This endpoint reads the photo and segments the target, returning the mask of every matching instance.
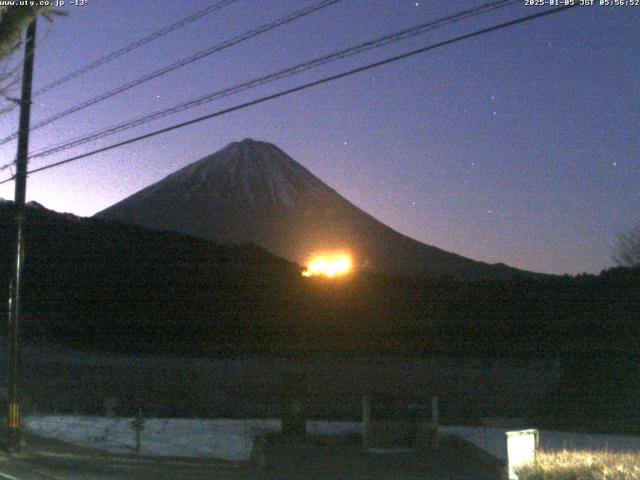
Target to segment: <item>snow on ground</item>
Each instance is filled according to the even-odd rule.
[[[547,431],[541,430],[539,436],[540,443],[539,448],[549,451],[572,450],[605,450],[618,452],[631,451],[640,451],[640,437],[596,434],[584,434],[567,432]],[[481,427],[451,426],[440,427],[441,434],[457,436],[469,441],[490,454],[506,463],[507,461],[506,433],[510,429]]]
[[[262,434],[280,431],[280,419],[250,419],[246,420],[230,419],[201,420],[195,419],[146,419],[142,439],[143,455],[205,457],[236,461],[247,460],[251,453],[255,436]],[[131,453],[135,451],[135,434],[131,427],[132,418],[116,418],[54,415],[50,416],[32,416],[25,419],[26,428],[33,433],[44,437],[62,440],[82,446],[96,448],[115,453]],[[640,451],[640,437],[586,434],[549,431],[540,431],[540,448],[547,450],[583,450]],[[441,435],[453,435],[466,439],[505,463],[507,459],[505,428],[454,426],[444,426],[440,428]],[[360,422],[342,422],[308,421],[307,432],[313,435],[338,435],[361,434]]]
[[[261,434],[280,431],[280,420],[247,420],[225,419],[208,420],[188,419],[146,419],[142,439],[142,453],[146,455],[200,457],[214,458],[235,461],[247,460],[251,454],[254,438]],[[131,453],[135,451],[135,433],[131,427],[132,418],[115,418],[80,416],[33,416],[25,419],[25,426],[32,433],[48,438],[54,438],[82,446],[101,449],[113,453]],[[307,425],[307,433],[319,435],[344,435],[361,432],[361,424],[354,422],[322,422],[310,421]]]

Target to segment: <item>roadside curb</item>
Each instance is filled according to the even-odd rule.
[[[92,454],[80,453],[72,453],[52,451],[41,449],[28,449],[23,453],[14,457],[19,458],[33,457],[54,458],[70,458],[92,460],[103,460],[109,462],[120,462],[130,464],[163,464],[177,466],[202,466],[206,465],[224,468],[240,468],[248,466],[248,462],[238,461],[230,461],[212,458],[195,457],[162,456],[127,454],[120,454],[101,451]]]
[[[202,457],[165,456],[161,455],[150,455],[131,453],[115,453],[100,449],[84,447],[56,439],[37,436],[30,433],[26,439],[26,443],[21,452],[7,455],[17,459],[24,459],[30,457],[53,458],[74,458],[80,460],[101,460],[107,462],[121,462],[131,464],[160,464],[186,466],[202,466],[206,465],[230,469],[241,468],[249,466],[249,461],[236,461]]]

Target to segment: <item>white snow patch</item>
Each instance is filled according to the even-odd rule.
[[[248,459],[253,447],[253,440],[256,434],[279,430],[280,422],[276,420],[235,420],[147,419],[142,434],[142,453],[146,455],[194,457],[207,457],[235,461]],[[113,453],[131,453],[135,451],[135,434],[131,427],[132,418],[115,418],[72,416],[43,416],[26,418],[25,425],[28,430],[40,436],[57,439],[87,447],[97,448]]]
[[[362,424],[359,422],[339,422],[317,421],[307,421],[307,433],[312,435],[329,436],[340,436],[358,434],[362,434]]]
[[[281,421],[274,419],[251,419],[247,420],[227,419],[204,420],[192,419],[146,419],[142,439],[142,454],[146,455],[214,458],[233,461],[249,460],[254,440],[257,435],[280,431]],[[132,418],[114,418],[79,416],[32,416],[25,419],[25,427],[33,433],[46,438],[53,438],[86,447],[98,448],[113,453],[131,453],[135,451],[135,434],[131,427]],[[312,421],[307,424],[307,433],[318,435],[342,435],[361,432],[360,422],[318,422]]]
[[[613,452],[619,452],[640,451],[640,437],[597,434],[587,434],[541,430],[540,435],[540,448],[547,451],[559,451],[566,450],[570,451],[587,450],[607,450]],[[454,426],[441,426],[440,433],[446,435],[454,435],[469,441],[501,461],[507,463],[506,432],[511,429],[480,427]]]
[[[281,421],[276,419],[219,419],[209,420],[187,419],[146,419],[142,438],[143,454],[147,455],[215,458],[233,461],[240,461],[249,459],[256,436],[280,431]],[[33,416],[25,418],[25,426],[29,431],[42,437],[53,438],[83,446],[101,449],[113,453],[131,453],[135,451],[135,434],[131,427],[132,418],[115,418],[53,415],[49,416]],[[540,447],[546,451],[577,450],[606,450],[614,452],[640,451],[640,437],[548,431],[542,430],[540,434]],[[508,429],[483,427],[453,426],[443,426],[439,428],[442,435],[454,435],[469,441],[501,461],[507,462],[506,435]],[[312,435],[328,436],[362,434],[361,422],[350,422],[307,421],[307,432]]]
[[[273,204],[281,204],[289,208],[293,208],[294,204],[292,196],[295,191],[294,187],[286,176],[280,172],[271,170],[270,175],[270,192],[272,197],[271,200]]]

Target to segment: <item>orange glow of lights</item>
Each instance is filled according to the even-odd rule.
[[[321,255],[313,258],[308,264],[307,268],[301,273],[305,277],[320,276],[322,275],[331,278],[343,275],[350,273],[353,267],[351,258],[347,255],[341,254],[335,254],[331,255]]]

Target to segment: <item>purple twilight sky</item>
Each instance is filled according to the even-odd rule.
[[[90,216],[183,166],[245,137],[273,142],[352,202],[396,230],[429,244],[486,262],[503,262],[519,268],[552,273],[597,272],[612,265],[611,254],[616,233],[640,220],[640,6],[605,7],[597,6],[574,9],[442,48],[386,66],[31,176],[28,182],[28,198],[55,210]],[[379,36],[488,2],[467,0],[344,0],[330,7],[204,59],[33,132],[30,148],[32,152],[271,72]],[[90,0],[82,8],[67,0],[68,17],[56,17],[53,25],[40,21],[33,88],[37,88],[214,2],[210,0]],[[107,90],[315,2],[304,0],[239,0],[229,6],[34,99],[32,124]],[[209,104],[68,151],[31,161],[33,168],[250,99],[519,16],[542,11],[523,2]],[[17,109],[0,118],[0,136],[5,137],[17,128]],[[15,156],[15,141],[0,147],[2,165]],[[0,197],[13,198],[13,183],[0,186]]]

